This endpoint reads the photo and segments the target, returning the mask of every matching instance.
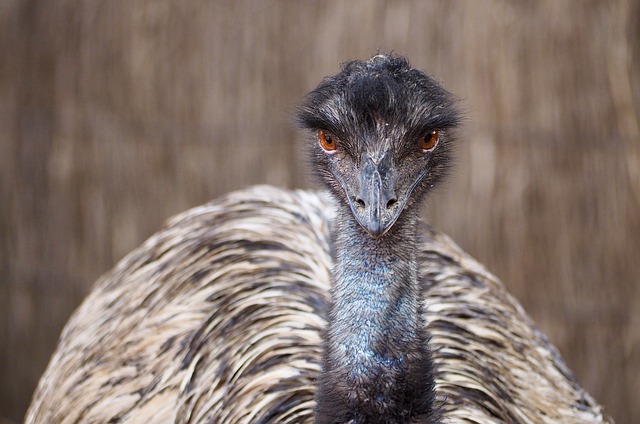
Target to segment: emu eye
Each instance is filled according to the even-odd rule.
[[[329,133],[323,130],[318,130],[317,137],[320,145],[324,150],[328,152],[332,152],[336,150],[336,143],[333,136]]]
[[[424,137],[420,139],[419,144],[419,148],[425,153],[426,153],[434,149],[437,145],[439,141],[439,130],[433,130],[425,135]]]

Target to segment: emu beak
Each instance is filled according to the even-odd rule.
[[[360,192],[355,196],[350,196],[350,206],[357,221],[373,238],[378,238],[387,232],[393,225],[402,211],[396,196],[396,188],[397,176],[391,160],[391,155],[386,155],[381,159],[375,162],[369,155],[364,154],[361,161],[361,168],[359,178]]]

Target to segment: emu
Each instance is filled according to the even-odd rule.
[[[432,78],[414,68],[402,57],[378,54],[368,60],[348,62],[337,75],[324,79],[298,109],[297,121],[310,135],[305,145],[313,168],[327,192],[291,191],[261,185],[229,194],[218,200],[179,215],[103,276],[64,329],[57,349],[38,386],[25,421],[29,423],[127,422],[136,423],[367,423],[608,422],[597,402],[579,385],[556,350],[497,279],[447,237],[419,221],[421,203],[446,172],[460,114],[451,95]]]

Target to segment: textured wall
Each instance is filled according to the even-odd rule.
[[[618,422],[640,422],[640,307],[640,125],[640,1],[631,1],[351,1],[259,1],[3,0],[0,4],[0,376],[0,423],[20,421],[33,389],[50,356],[62,326],[97,277],[158,228],[167,216],[253,182],[306,187],[304,164],[295,151],[298,134],[289,125],[291,109],[324,75],[336,72],[338,63],[351,58],[365,58],[379,49],[407,55],[415,66],[429,71],[460,97],[468,116],[456,172],[444,189],[432,197],[427,217],[500,276],[561,351],[580,380]]]

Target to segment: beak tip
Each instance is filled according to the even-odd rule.
[[[388,229],[384,226],[380,220],[375,221],[371,221],[365,222],[363,226],[366,232],[374,238],[378,238],[382,236],[386,231]]]

